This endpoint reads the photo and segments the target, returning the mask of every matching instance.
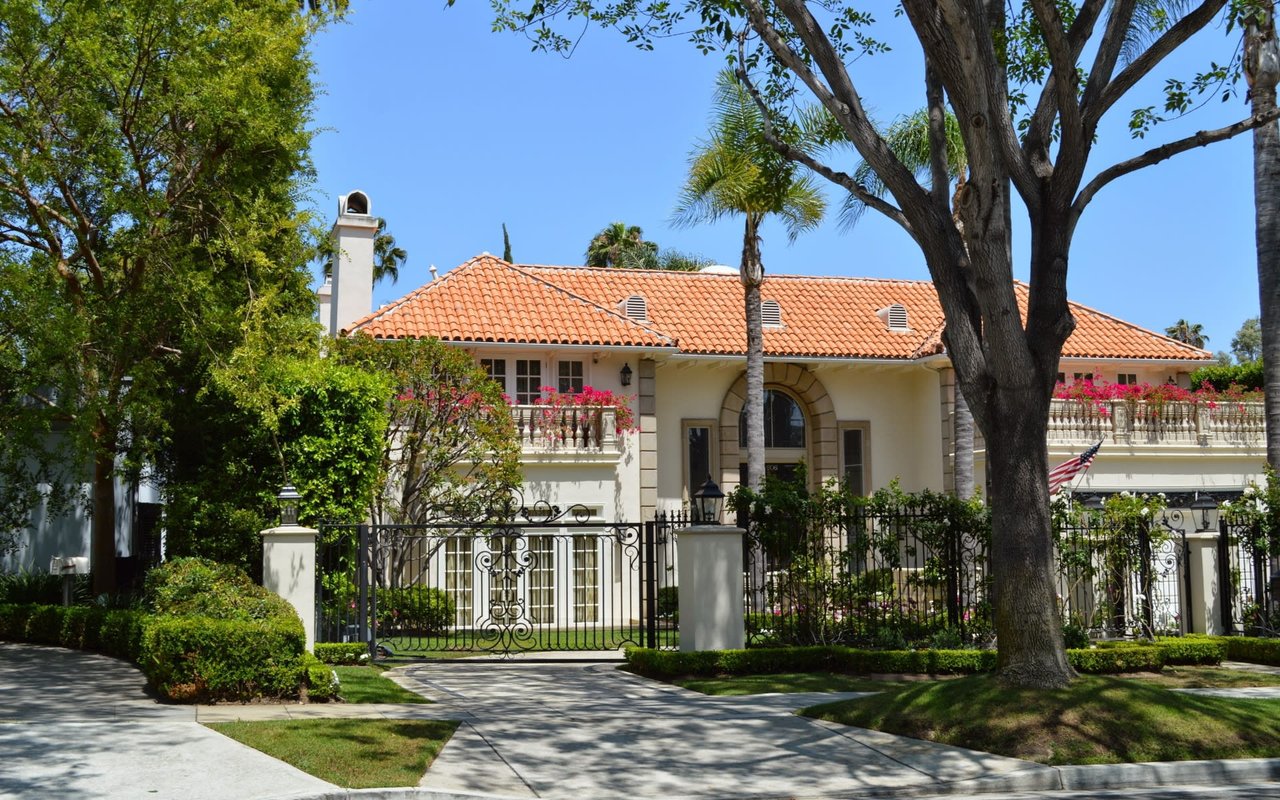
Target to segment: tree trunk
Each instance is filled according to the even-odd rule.
[[[1267,450],[1267,461],[1273,469],[1280,469],[1280,123],[1273,121],[1254,129],[1254,163],[1255,229],[1260,302]],[[1276,83],[1280,76],[1280,64],[1275,37],[1274,17],[1269,9],[1256,11],[1246,26],[1246,69],[1250,75],[1252,112],[1256,116],[1276,108]]]
[[[955,496],[963,500],[968,500],[974,496],[975,487],[974,466],[974,420],[957,379],[954,384],[954,407],[953,442],[954,450],[953,475]]]
[[[991,472],[992,539],[990,553],[992,575],[994,622],[999,636],[997,674],[1002,681],[1021,686],[1044,688],[1064,687],[1076,674],[1067,661],[1058,610],[1047,480],[1047,395],[1035,386],[996,390],[993,397],[997,407],[989,419],[993,427],[986,432],[988,468]]]
[[[763,267],[760,255],[758,229],[759,221],[753,214],[747,214],[740,277],[743,284],[746,326],[746,385],[745,414],[747,457],[747,487],[756,492],[762,485],[765,467],[764,400],[764,360],[760,289],[763,279]]]
[[[117,589],[116,572],[116,508],[115,485],[115,437],[107,422],[100,419],[95,430],[95,449],[92,482],[93,508],[91,523],[91,557],[92,587],[95,595],[114,593]]]

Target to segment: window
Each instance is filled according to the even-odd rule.
[[[530,621],[535,624],[555,624],[555,578],[554,537],[549,535],[532,535],[527,538],[530,557],[527,591]]]
[[[1090,372],[1086,373],[1076,372],[1072,374],[1074,382],[1089,381],[1094,381],[1094,374]]]
[[[686,502],[691,502],[694,494],[705,482],[708,476],[715,476],[717,472],[713,459],[716,452],[714,436],[715,422],[710,420],[685,420],[683,423],[685,447],[684,480]]]
[[[1120,373],[1117,377],[1117,383],[1120,385],[1137,385],[1136,374],[1130,373]]]
[[[485,370],[488,377],[496,382],[504,394],[507,390],[506,376],[506,359],[480,359],[480,366]]]
[[[521,359],[516,361],[516,403],[522,405],[532,404],[541,397],[542,378],[541,373],[541,362],[536,360],[527,360]]]
[[[868,447],[869,423],[846,423],[841,425],[840,440],[841,477],[843,482],[854,494],[862,496],[868,493]]]
[[[582,361],[558,361],[558,384],[557,388],[560,393],[581,393],[584,386],[584,369]]]
[[[472,613],[472,588],[473,540],[469,537],[450,537],[445,544],[445,591],[454,603],[456,611],[455,625],[469,627],[474,624]]]
[[[765,389],[764,410],[765,448],[805,448],[805,419],[800,404],[788,394],[779,390]],[[740,417],[739,430],[739,447],[747,447],[745,407]]]
[[[1061,372],[1057,372],[1057,383],[1065,383],[1065,373]]]
[[[599,571],[599,559],[597,544],[599,537],[586,535],[575,535],[573,539],[573,585],[574,623],[596,622],[598,613]]]

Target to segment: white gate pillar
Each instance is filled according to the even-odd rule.
[[[1188,605],[1190,615],[1187,630],[1191,632],[1222,635],[1230,632],[1222,629],[1222,603],[1230,602],[1229,594],[1230,588],[1219,586],[1218,543],[1218,531],[1206,531],[1186,534],[1189,551],[1188,565],[1190,590]]]
[[[677,546],[679,601],[679,637],[681,651],[740,649],[745,648],[745,614],[743,568],[743,529],[730,526],[693,526],[677,531]]]
[[[311,652],[315,643],[316,545],[317,530],[296,525],[283,525],[260,532],[263,538],[263,586],[290,603],[297,612],[302,622],[306,638],[306,651]]]

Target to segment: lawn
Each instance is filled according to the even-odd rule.
[[[212,723],[207,727],[324,780],[344,788],[362,788],[416,786],[428,767],[457,727],[456,721],[398,720],[309,719],[277,721]]]
[[[384,676],[380,668],[373,666],[335,666],[334,670],[338,675],[340,682],[339,696],[348,703],[386,703],[423,704],[431,701],[400,686]]]
[[[805,716],[1055,765],[1201,759],[1226,759],[1280,756],[1280,700],[1236,700],[1179,693],[1147,680],[1102,676],[1081,676],[1066,689],[1053,691],[1009,689],[987,674],[952,680],[924,682],[865,698],[815,706],[802,712]]]

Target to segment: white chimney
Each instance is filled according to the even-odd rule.
[[[363,191],[355,191],[339,198],[339,214],[332,230],[336,254],[336,263],[332,272],[332,298],[330,314],[329,333],[334,336],[354,322],[368,315],[372,311],[374,242],[378,221],[372,216],[369,199]]]
[[[319,321],[324,327],[327,334],[332,335],[333,331],[330,328],[332,321],[332,276],[325,278],[324,282],[320,288],[316,291],[319,309]]]

